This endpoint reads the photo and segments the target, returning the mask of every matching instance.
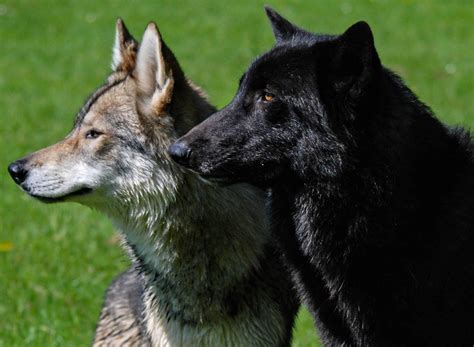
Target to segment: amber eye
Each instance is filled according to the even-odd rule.
[[[85,138],[88,139],[95,139],[99,137],[102,133],[96,130],[92,129],[88,131],[87,131],[85,135]]]
[[[269,102],[273,100],[274,96],[275,95],[265,92],[262,97],[263,101]]]

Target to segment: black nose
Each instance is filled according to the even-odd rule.
[[[173,160],[182,165],[186,165],[188,163],[191,152],[191,150],[187,144],[182,140],[179,140],[170,146],[168,150],[169,154]]]
[[[10,174],[13,179],[17,184],[21,184],[26,179],[28,172],[28,171],[25,167],[25,161],[23,160],[18,160],[8,165],[8,170]]]

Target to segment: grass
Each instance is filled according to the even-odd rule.
[[[215,104],[220,107],[229,101],[236,89],[238,79],[253,57],[271,47],[273,39],[262,9],[262,1],[165,1],[38,1],[10,0],[0,4],[0,34],[2,45],[0,66],[0,346],[82,346],[90,343],[101,305],[103,293],[111,279],[129,264],[114,238],[115,232],[105,217],[78,205],[43,205],[21,193],[7,175],[6,166],[13,160],[62,138],[72,126],[73,117],[88,93],[101,83],[108,72],[115,19],[120,15],[139,39],[148,20],[155,20],[189,76],[206,90]],[[472,27],[474,7],[470,1],[331,1],[275,1],[270,3],[291,20],[310,30],[339,33],[357,20],[365,19],[372,25],[379,53],[384,63],[402,75],[409,85],[446,123],[474,126],[474,31]],[[307,311],[302,309],[295,332],[294,346],[317,346],[314,329]]]

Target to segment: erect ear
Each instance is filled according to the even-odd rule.
[[[174,82],[172,67],[170,63],[166,61],[164,53],[165,45],[158,30],[156,24],[152,22],[147,26],[138,52],[136,66],[133,74],[137,81],[138,86],[139,106],[142,112],[147,114],[158,115],[168,106],[172,98]]]
[[[273,32],[277,42],[281,42],[287,40],[289,40],[297,33],[303,30],[294,25],[284,18],[274,10],[270,7],[266,5],[265,8],[266,13],[272,27]]]
[[[330,78],[336,92],[348,92],[355,97],[361,94],[377,70],[380,66],[380,61],[375,48],[373,35],[368,23],[361,21],[353,25],[342,34],[335,42],[334,50],[328,58],[330,67]]]
[[[124,71],[128,72],[132,71],[135,65],[136,55],[138,48],[138,43],[132,36],[129,32],[121,18],[117,18],[116,27],[115,40],[113,48],[112,67],[113,71]]]

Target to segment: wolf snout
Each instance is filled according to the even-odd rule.
[[[24,182],[28,174],[28,171],[26,167],[26,162],[23,160],[17,160],[12,163],[8,166],[8,170],[13,180],[18,184],[20,184]]]
[[[189,159],[191,154],[191,149],[187,143],[183,140],[178,140],[173,144],[169,147],[168,152],[172,159],[178,163],[184,166],[185,166],[189,163]]]

